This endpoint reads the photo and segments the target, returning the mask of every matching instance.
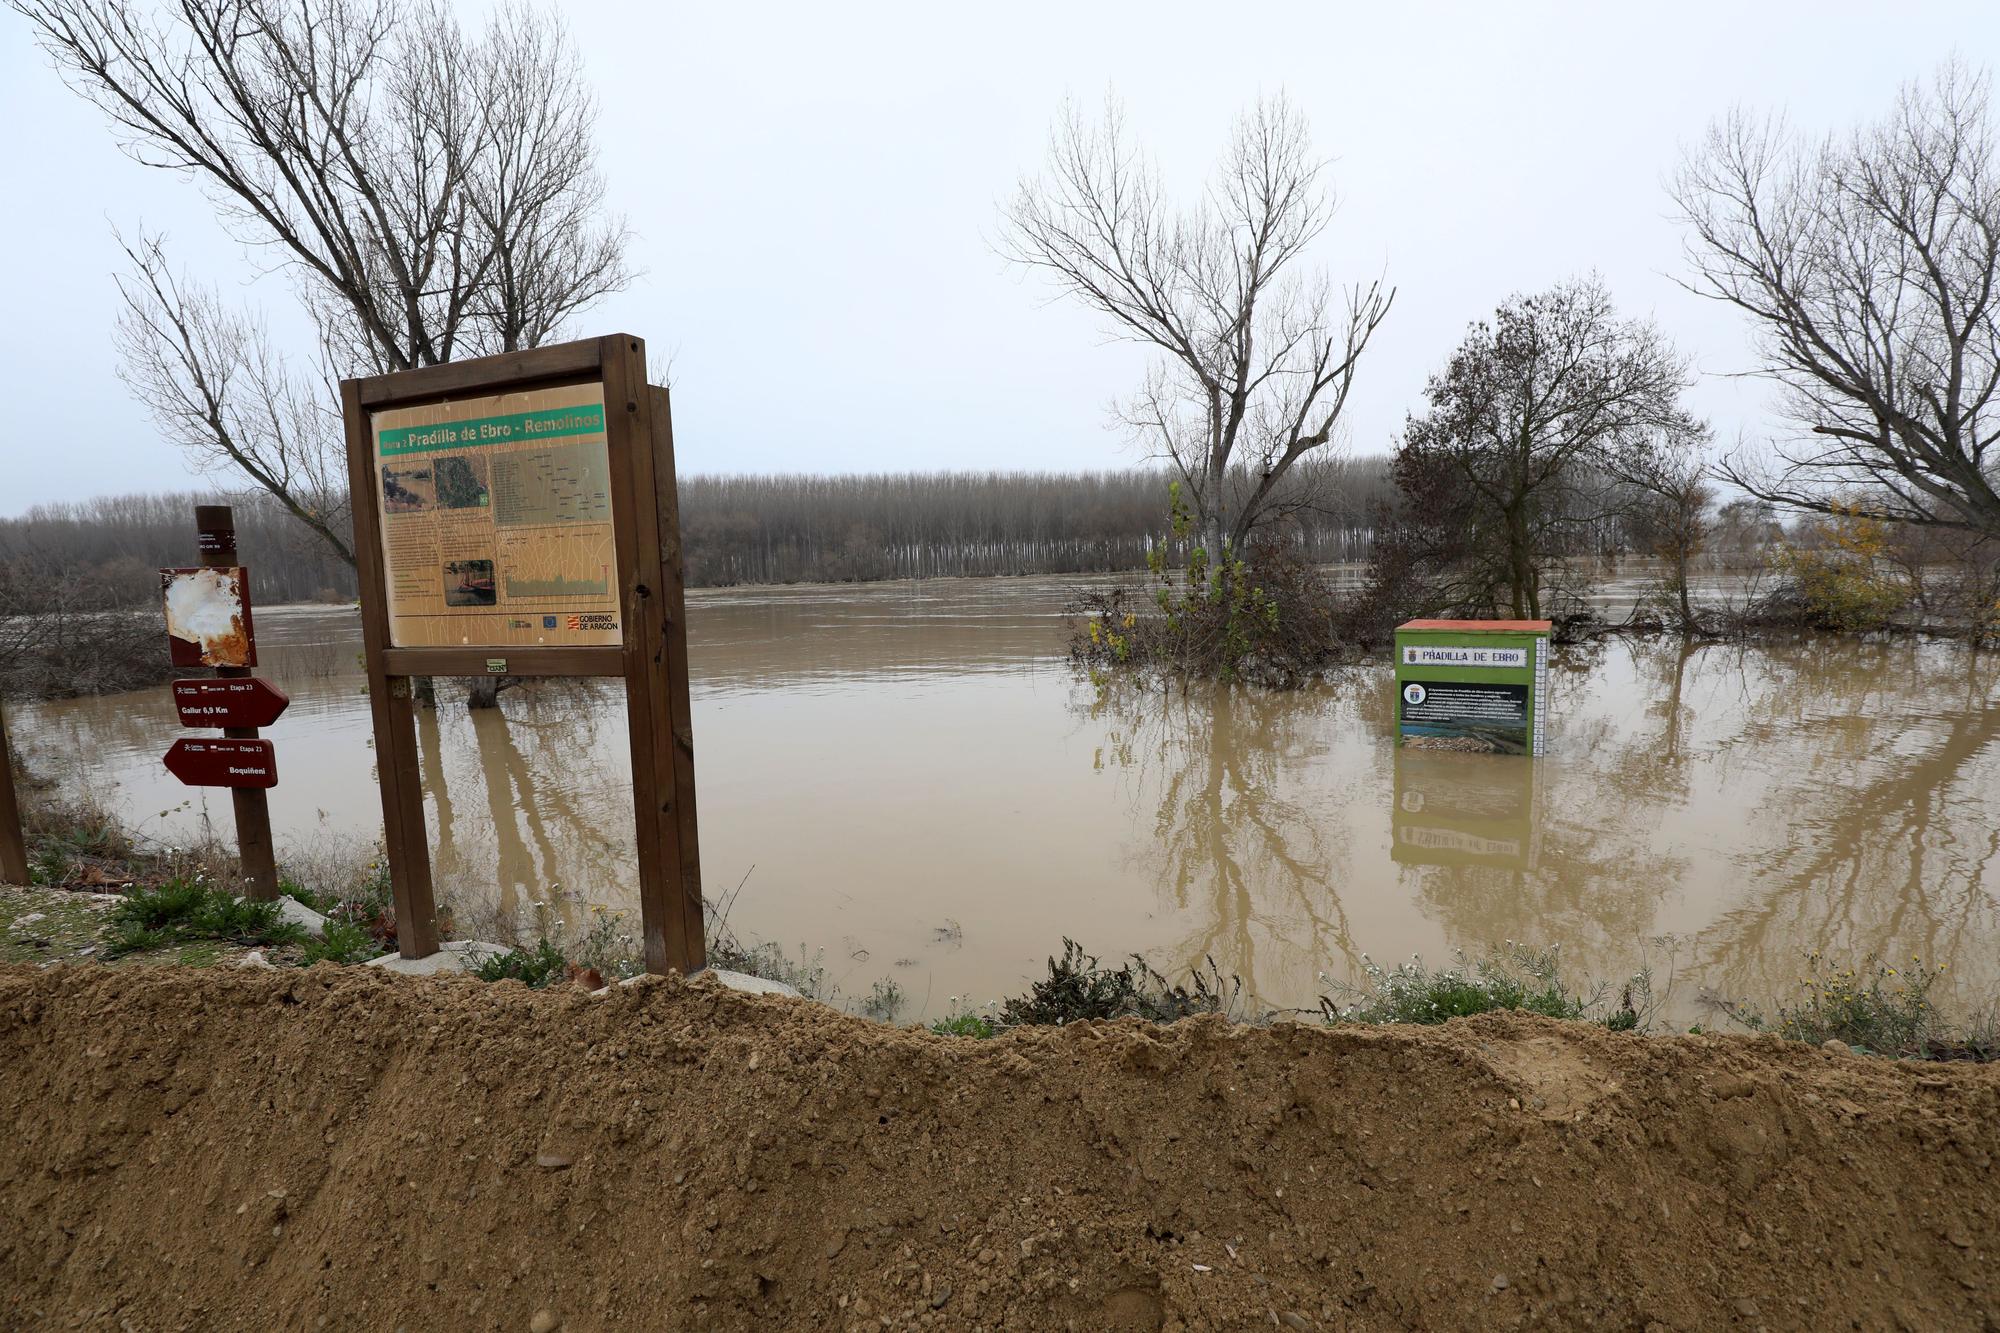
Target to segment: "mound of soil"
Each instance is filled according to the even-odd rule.
[[[987,1042],[886,1028],[801,1000],[744,997],[705,983],[650,981],[602,997],[324,967],[302,972],[0,968],[0,1308],[16,1327],[469,1329],[760,1328],[1432,1328],[2000,1327],[2000,1202],[1990,1174],[2000,1143],[2000,1066],[1900,1066],[1761,1038],[1647,1038],[1522,1017],[1489,1017],[1431,1030],[1114,1024],[1020,1031]]]

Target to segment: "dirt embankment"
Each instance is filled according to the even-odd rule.
[[[14,1327],[475,1329],[762,1328],[1583,1328],[2000,1328],[2000,1066],[1905,1066],[1752,1039],[1623,1037],[1580,1025],[1496,1016],[1429,1031],[1122,1024],[1022,1031],[986,1042],[881,1027],[811,1004],[652,981],[600,998],[324,968],[298,973],[0,968],[0,1310]]]

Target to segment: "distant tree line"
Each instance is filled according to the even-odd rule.
[[[158,569],[196,563],[193,505],[221,501],[223,497],[190,493],[113,496],[34,508],[19,517],[0,519],[0,693],[19,698],[112,692],[155,683],[167,672],[167,654],[158,609]],[[353,569],[274,496],[256,493],[231,497],[240,547],[255,564],[257,600],[267,603],[335,598],[353,595]]]
[[[689,581],[698,586],[964,576],[1110,572],[1144,569],[1149,548],[1162,539],[1169,481],[1164,470],[1139,470],[1069,473],[915,473],[838,476],[689,476],[680,482],[681,511]],[[138,607],[157,597],[157,568],[192,563],[194,504],[233,503],[243,558],[253,567],[255,594],[264,603],[351,599],[357,594],[353,568],[271,495],[252,491],[227,497],[195,493],[116,496],[33,508],[19,517],[0,519],[0,614],[36,614],[56,604],[56,588],[92,588],[91,605]],[[1393,493],[1386,460],[1364,459],[1329,470],[1299,469],[1288,484],[1297,494],[1289,528],[1308,559],[1327,564],[1368,558],[1375,512]]]
[[[874,474],[847,476],[696,476],[682,482],[680,494],[689,581],[697,585],[1126,571],[1145,568],[1148,553],[1164,536],[1170,474],[1163,468],[1096,472]],[[1285,485],[1297,495],[1289,527],[1309,559],[1326,564],[1367,559],[1372,539],[1373,513],[1393,493],[1385,460],[1364,459],[1335,468],[1296,470]]]
[[[0,613],[34,612],[51,604],[54,583],[102,587],[107,605],[135,606],[158,596],[158,568],[196,564],[194,505],[231,503],[244,560],[254,566],[256,600],[269,603],[348,599],[356,595],[353,568],[273,496],[259,491],[225,495],[190,492],[105,496],[79,501],[35,506],[18,517],[0,519]]]
[[[1061,473],[912,473],[852,475],[688,476],[679,488],[688,576],[694,586],[1138,571],[1163,540],[1170,473],[1165,468]],[[0,518],[0,616],[43,613],[60,604],[80,608],[145,607],[158,596],[157,569],[194,561],[193,506],[230,502],[259,603],[346,601],[357,596],[353,568],[266,493],[118,495],[35,507],[18,517]],[[1286,519],[1275,530],[1298,556],[1313,564],[1358,564],[1378,557],[1385,543],[1408,541],[1407,525],[1425,520],[1398,491],[1395,459],[1373,456],[1294,469]],[[1572,477],[1560,511],[1565,537],[1557,554],[1568,560],[1660,555],[1663,546],[1630,482],[1595,469]],[[1786,530],[1773,505],[1737,499],[1716,513],[1704,504],[1702,554],[1713,562],[1737,568],[1761,567]],[[1432,528],[1463,505],[1442,486],[1427,521]],[[1551,557],[1543,541],[1536,559]]]

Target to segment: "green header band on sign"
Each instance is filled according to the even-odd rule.
[[[604,434],[605,428],[602,404],[587,404],[541,411],[495,416],[441,424],[389,429],[378,432],[378,450],[384,457],[435,451],[511,444],[570,436]]]

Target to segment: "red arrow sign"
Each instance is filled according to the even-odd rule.
[[[286,694],[259,678],[175,680],[172,689],[181,725],[192,727],[255,728],[271,725],[285,710],[290,700]]]
[[[271,741],[260,739],[202,739],[184,738],[177,741],[163,758],[169,771],[186,785],[243,788],[270,788],[277,784],[274,747]]]

